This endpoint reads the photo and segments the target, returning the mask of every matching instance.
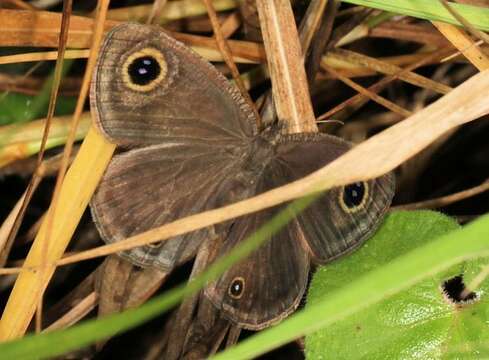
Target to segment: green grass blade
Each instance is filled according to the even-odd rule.
[[[343,2],[382,10],[432,21],[439,21],[457,25],[461,25],[443,6],[438,0],[343,0]],[[489,31],[489,8],[480,7],[450,2],[451,7],[471,23],[476,28],[482,30]]]
[[[209,281],[214,279],[221,274],[233,264],[248,255],[289,222],[296,214],[304,209],[320,195],[316,194],[294,201],[228,254],[214,263],[208,270],[185,286],[179,286],[152,300],[137,309],[128,310],[121,314],[112,315],[102,319],[88,321],[68,329],[37,335],[29,335],[21,339],[0,344],[0,357],[7,359],[39,359],[57,356],[111,336],[139,325],[176,305],[185,297],[198,291]]]
[[[442,236],[426,245],[416,249],[401,257],[345,286],[341,289],[331,293],[324,299],[311,306],[307,310],[298,312],[277,326],[267,329],[240,343],[234,347],[213,357],[216,360],[230,359],[235,360],[252,358],[278,347],[299,337],[329,325],[404,289],[429,276],[445,269],[464,260],[485,256],[489,256],[489,215],[486,215],[461,229]]]

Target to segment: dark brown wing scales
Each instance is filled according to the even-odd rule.
[[[236,264],[224,273],[221,277],[206,288],[205,293],[212,303],[230,320],[247,329],[257,330],[268,326],[282,319],[296,309],[305,290],[309,268],[309,260],[308,255],[302,248],[298,239],[301,235],[297,221],[293,220],[290,224],[277,233],[272,235],[268,241],[244,260]],[[266,223],[285,206],[281,206],[248,215],[237,219],[227,236],[223,246],[218,252],[219,257],[224,255]],[[282,173],[281,169],[274,161],[265,170],[257,184],[256,193],[260,193],[287,182],[287,174]]]
[[[325,263],[356,248],[376,230],[388,209],[395,191],[394,178],[392,174],[388,174],[376,179],[336,188],[326,192],[308,208],[299,215],[297,219],[304,235],[306,249],[310,252],[314,261],[318,263]],[[339,138],[322,134],[296,134],[283,137],[277,146],[278,160],[290,175],[292,180],[298,179],[316,170],[330,162],[350,149],[351,145]]]
[[[111,162],[91,204],[97,226],[105,242],[115,242],[177,219],[241,199],[249,195],[266,191],[302,177],[325,165],[349,149],[351,145],[337,138],[320,134],[302,134],[283,136],[274,147],[264,139],[257,138],[256,118],[237,90],[213,67],[179,42],[166,35],[160,28],[124,23],[111,31],[102,48],[91,91],[91,104],[97,127],[112,141],[120,145],[128,145],[133,149],[117,156]],[[206,288],[205,294],[229,319],[246,328],[260,329],[280,320],[296,308],[305,290],[310,258],[319,263],[324,263],[358,246],[375,230],[388,207],[394,192],[393,175],[387,175],[377,179],[328,191],[277,234],[270,234],[270,240],[247,258],[234,266]],[[155,266],[168,270],[193,256],[203,240],[211,236],[211,229],[203,229],[154,245],[134,249],[122,254],[140,266]],[[216,255],[221,257],[267,222],[285,206],[280,206],[238,218],[233,224],[223,245],[215,249]]]
[[[211,65],[184,45],[165,34],[160,28],[135,24],[123,24],[113,29],[107,37],[102,47],[91,91],[91,102],[96,118],[96,124],[107,137],[117,144],[146,145],[191,138],[204,139],[218,146],[224,143],[232,143],[257,134],[256,121],[252,112],[237,90]]]
[[[107,170],[91,202],[92,213],[100,233],[106,242],[112,243],[183,217],[218,206],[219,198],[222,194],[220,188],[225,186],[228,175],[237,172],[236,163],[224,152],[218,153],[206,146],[197,144],[177,145],[163,144],[130,151],[114,157]],[[208,234],[209,229],[204,229],[165,241],[159,247],[147,246],[131,250],[123,254],[136,264],[142,266],[154,266],[167,270],[171,269],[175,264],[185,260],[194,255],[195,251]]]
[[[217,280],[206,287],[205,294],[216,307],[220,309],[227,318],[245,328],[256,330],[269,326],[285,317],[296,308],[304,292],[309,268],[309,256],[319,263],[324,263],[352,250],[360,244],[375,230],[388,207],[394,191],[392,175],[387,175],[378,179],[335,189],[327,192],[276,234],[271,234],[269,240],[247,258],[232,267]],[[351,148],[350,144],[336,137],[322,134],[296,134],[281,137],[275,147],[275,154],[263,172],[258,177],[255,194],[261,193],[307,175],[335,159]],[[222,247],[218,251],[219,256],[225,255],[234,247],[266,223],[286,205],[283,205],[238,218],[234,223]]]
[[[116,144],[129,146],[134,149],[113,159],[91,203],[93,215],[100,233],[106,242],[114,242],[189,215],[213,208],[224,202],[219,200],[228,179],[239,170],[236,165],[249,151],[248,146],[250,139],[257,134],[256,121],[251,110],[239,93],[216,69],[182,44],[166,35],[161,28],[134,24],[123,24],[114,28],[107,36],[101,50],[91,89],[91,106],[96,125],[104,135]],[[140,266],[156,266],[168,271],[177,263],[190,258],[208,233],[209,228],[171,239],[160,246],[146,246],[126,252],[124,256]]]

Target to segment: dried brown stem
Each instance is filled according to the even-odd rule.
[[[236,85],[239,89],[244,98],[255,114],[255,118],[259,121],[260,117],[248,92],[243,83],[236,65],[233,60],[229,46],[226,39],[223,35],[219,21],[215,10],[211,0],[203,0],[206,6],[211,23],[213,28],[216,41],[218,47],[227,65],[230,70]]]
[[[489,72],[486,71],[474,76],[455,89],[449,94],[403,121],[389,128],[358,145],[347,153],[320,170],[300,180],[228,206],[187,217],[116,243],[89,250],[70,257],[66,257],[59,261],[58,266],[105,255],[156,242],[210,225],[224,221],[288,201],[315,191],[328,189],[332,186],[339,186],[379,176],[393,169],[419,152],[448,131],[489,112],[489,105],[486,100],[485,91],[489,85]],[[410,138],[409,142],[404,140]]]
[[[407,73],[417,68],[430,63],[436,59],[440,59],[454,52],[451,48],[444,48],[427,56],[421,60],[417,61],[403,69],[391,75],[385,77],[376,83],[367,88],[371,92],[377,93],[383,90],[389,84],[400,77],[403,73]],[[318,121],[330,118],[333,115],[345,109],[357,108],[364,104],[368,99],[362,94],[358,94],[341,103],[325,113],[318,117]]]
[[[41,163],[42,163],[54,113],[61,80],[62,68],[68,35],[72,4],[72,0],[65,0],[63,6],[63,13],[62,17],[58,48],[58,52],[55,69],[49,104],[45,125],[37,160],[36,168],[26,190],[22,203],[11,229],[5,245],[1,252],[0,261],[0,266],[4,265],[11,247],[20,227],[28,205],[42,177],[41,171]]]
[[[327,67],[322,67],[335,77],[361,94],[365,96],[388,109],[404,117],[410,116],[413,113],[388,100],[378,95],[374,92],[372,92],[358,84],[346,77],[340,74],[332,68],[325,66]]]
[[[65,314],[42,331],[44,332],[48,332],[61,329],[66,328],[78,322],[82,319],[91,311],[97,306],[98,300],[98,296],[96,292],[92,292],[79,302]]]
[[[267,60],[272,86],[273,97],[279,120],[287,124],[288,133],[317,131],[307,81],[299,39],[292,10],[289,2],[280,0],[256,0],[264,43],[267,55]]]
[[[419,202],[402,205],[395,206],[391,209],[398,210],[407,210],[428,209],[439,208],[474,196],[489,190],[489,178],[484,183],[469,189],[464,190],[456,193],[432,199]]]
[[[151,9],[150,15],[149,15],[146,23],[148,24],[152,24],[155,20],[159,18],[163,9],[167,2],[167,0],[154,0],[153,5]]]

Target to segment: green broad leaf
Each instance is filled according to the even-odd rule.
[[[34,96],[26,95],[18,93],[9,93],[4,96],[0,95],[0,125],[7,125],[15,123],[20,123],[44,116],[47,112],[48,100]],[[76,103],[76,98],[59,96],[57,99],[55,114],[59,116],[71,114],[74,110]]]
[[[377,9],[428,20],[445,22],[456,25],[461,25],[443,6],[439,0],[342,0],[343,2]],[[489,30],[489,8],[485,8],[480,6],[474,6],[450,2],[451,7],[472,24],[475,28],[486,31]]]
[[[212,359],[217,360],[230,359],[234,360],[254,358],[302,336],[311,334],[341,321],[346,321],[349,317],[354,316],[389,297],[406,290],[423,280],[432,278],[435,274],[444,273],[452,276],[456,271],[447,271],[465,260],[483,258],[489,259],[489,213],[457,230],[452,220],[452,230],[441,235],[379,267],[364,273],[344,284],[338,289],[331,288],[320,299],[310,300],[305,309],[298,311],[279,324],[261,331],[223,352],[216,354]],[[465,347],[472,345],[481,346],[481,353],[488,357],[487,353],[482,353],[483,346],[477,340],[465,343],[462,348],[458,345],[445,354],[455,354],[455,351],[466,354]],[[328,343],[322,347],[323,351],[335,341],[336,333],[332,332],[329,338],[323,340]],[[341,355],[332,351],[326,354],[323,352],[322,358],[340,359]],[[419,234],[423,232],[420,220],[411,227],[412,231]],[[351,332],[348,341],[343,346],[353,346],[355,334]],[[472,280],[470,274],[464,270],[469,268],[466,262],[463,267],[467,282]],[[482,301],[487,294],[483,286],[479,291]],[[446,355],[450,358],[474,358],[466,355],[461,357]],[[394,251],[390,247],[382,251]],[[381,338],[372,340],[380,343]],[[374,236],[368,243],[376,240]],[[383,227],[377,232],[382,234]],[[390,358],[381,355],[381,359]],[[483,269],[477,269],[478,274]],[[398,313],[400,309],[393,309]],[[374,358],[366,356],[365,359]]]
[[[323,359],[327,358],[344,359],[370,358],[375,359],[433,359],[488,356],[489,352],[485,344],[489,339],[489,301],[487,295],[489,285],[487,281],[476,291],[478,298],[465,304],[456,304],[448,299],[446,294],[442,291],[444,282],[453,279],[446,288],[454,295],[464,283],[468,284],[482,269],[489,262],[487,258],[461,262],[369,307],[306,337],[306,355],[308,359]],[[428,243],[437,238],[458,228],[458,224],[452,219],[442,214],[430,211],[418,211],[414,212],[397,212],[390,214],[375,236],[356,252],[333,263],[319,268],[314,276],[309,291],[306,308],[317,303],[326,296],[364,274],[386,265],[396,258]],[[459,244],[463,248],[463,237]]]
[[[39,93],[34,96],[10,92],[4,92],[0,94],[0,125],[6,125],[16,123],[28,122],[37,118],[45,117],[47,113],[50,99],[53,82],[54,72],[47,79]],[[58,96],[56,104],[55,113],[57,116],[71,114],[74,110],[76,103],[76,97],[64,97]],[[63,61],[61,72],[61,79],[67,74],[74,62],[71,58]]]

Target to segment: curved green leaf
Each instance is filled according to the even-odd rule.
[[[438,0],[350,0],[342,0],[343,2],[378,9],[395,13],[433,21],[439,21],[457,25],[461,25],[443,6]],[[476,28],[482,30],[489,30],[489,8],[486,8],[451,2],[450,6],[472,24]]]
[[[249,359],[257,356],[302,336],[309,334],[350,316],[429,277],[446,270],[452,266],[466,260],[489,256],[489,215],[485,215],[459,230],[438,237],[433,241],[414,250],[346,284],[341,288],[332,292],[307,308],[296,313],[278,325],[263,331],[239,343],[234,347],[217,355],[212,359]]]

